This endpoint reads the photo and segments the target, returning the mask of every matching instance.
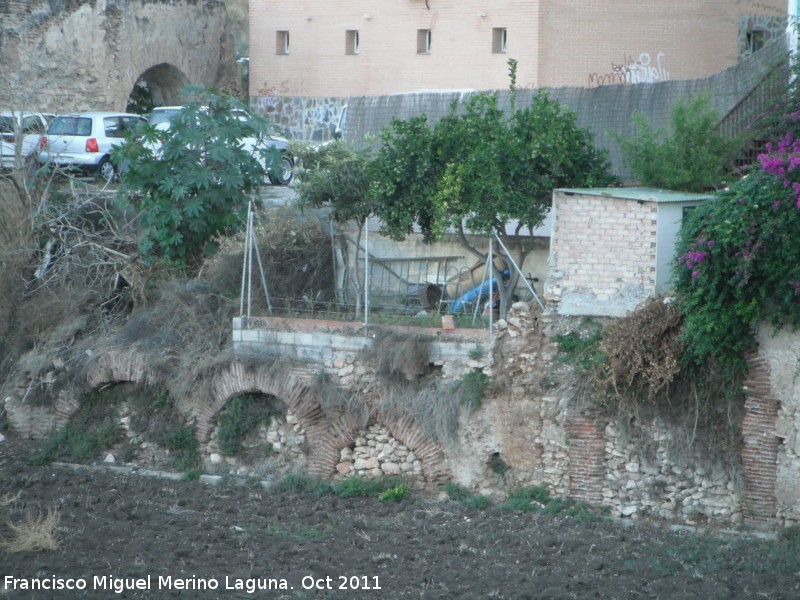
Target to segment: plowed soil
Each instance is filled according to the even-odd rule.
[[[382,502],[376,498],[343,499],[337,496],[285,493],[231,480],[213,487],[197,481],[171,480],[105,468],[78,469],[62,466],[30,467],[31,446],[9,437],[0,446],[0,539],[7,542],[19,535],[12,527],[54,508],[59,518],[55,533],[59,549],[12,552],[0,548],[0,597],[34,599],[131,598],[387,598],[674,599],[800,599],[800,541],[787,535],[770,540],[738,532],[674,532],[651,523],[624,524],[603,518],[585,522],[538,512],[515,512],[493,508],[479,510],[417,494],[400,502]],[[85,588],[32,590],[32,586],[56,587],[60,585]]]

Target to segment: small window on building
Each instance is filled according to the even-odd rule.
[[[431,42],[431,29],[421,29],[417,31],[417,54],[430,54]]]
[[[346,30],[346,47],[345,51],[346,55],[355,55],[359,54],[359,30]]]
[[[277,31],[276,42],[276,54],[281,55],[289,55],[289,31]]]
[[[507,53],[507,28],[493,28],[492,33],[492,53]]]
[[[751,54],[761,49],[765,45],[766,39],[766,31],[756,29],[756,30],[747,31],[746,38],[747,53]]]

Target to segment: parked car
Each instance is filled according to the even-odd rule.
[[[2,111],[0,115],[0,169],[13,169],[15,165],[16,146],[19,141],[21,147],[21,156],[25,164],[35,159],[40,143],[41,137],[54,115],[46,113],[7,111]]]
[[[92,174],[105,181],[112,181],[117,174],[117,167],[111,162],[110,152],[113,147],[123,144],[128,134],[135,133],[140,126],[146,123],[146,119],[139,115],[125,113],[103,112],[82,113],[56,116],[50,124],[41,140],[38,160],[40,164]]]
[[[294,166],[294,159],[289,150],[289,143],[287,139],[263,133],[255,137],[246,137],[241,140],[244,149],[258,158],[268,175],[269,181],[274,185],[288,185],[293,178]],[[148,116],[148,122],[157,129],[165,132],[169,131],[172,118],[185,107],[179,106],[156,107]],[[277,169],[271,169],[258,151],[265,148],[274,148],[280,151],[280,161]],[[241,121],[248,122],[252,118],[246,110],[234,109],[230,113]],[[160,147],[154,146],[153,151],[158,153]]]

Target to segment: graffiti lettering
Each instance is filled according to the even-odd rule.
[[[258,89],[258,95],[262,97],[273,97],[281,95],[288,95],[301,94],[304,89],[304,78],[296,78],[294,79],[287,79],[282,81],[277,84],[271,84],[265,81],[262,87]]]
[[[588,76],[589,86],[599,85],[622,84],[653,83],[660,81],[666,81],[670,79],[670,74],[663,65],[664,53],[658,52],[654,63],[649,53],[645,52],[639,54],[638,60],[634,61],[632,57],[624,56],[622,63],[611,63],[611,71],[605,74],[593,73]]]

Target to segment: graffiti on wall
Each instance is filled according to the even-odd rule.
[[[270,97],[292,95],[299,95],[303,93],[304,89],[304,78],[292,78],[283,80],[275,84],[265,81],[262,87],[258,89],[258,96],[265,97]]]
[[[658,51],[654,61],[649,53],[643,52],[639,54],[638,60],[634,60],[632,56],[623,56],[623,60],[620,64],[612,62],[610,71],[606,73],[591,73],[588,78],[589,86],[595,86],[617,84],[655,83],[661,81],[666,81],[670,79],[670,74],[664,65],[665,54]]]

